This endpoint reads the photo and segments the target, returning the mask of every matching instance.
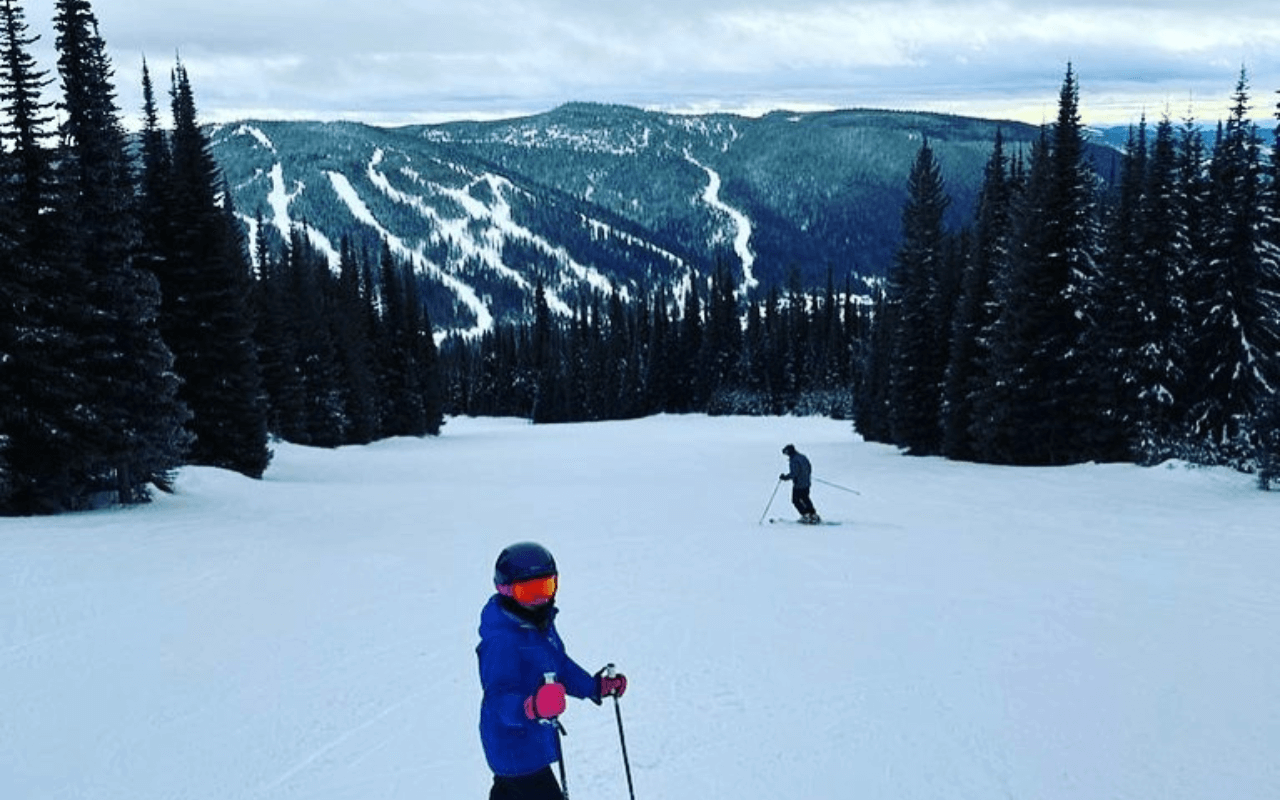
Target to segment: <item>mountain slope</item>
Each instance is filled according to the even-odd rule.
[[[7,800],[448,800],[486,797],[490,781],[478,738],[477,622],[501,548],[531,538],[551,549],[561,570],[558,627],[572,655],[592,671],[613,660],[632,683],[619,705],[639,800],[1000,800],[1261,800],[1280,797],[1279,743],[1280,494],[1256,491],[1250,477],[1227,470],[1109,464],[1021,470],[916,457],[856,440],[846,423],[817,417],[747,418],[668,415],[613,424],[533,425],[518,419],[451,418],[441,436],[329,450],[281,443],[262,482],[206,467],[183,468],[174,493],[144,507],[0,522],[0,794]],[[570,700],[563,745],[571,798],[629,800],[613,704]],[[862,491],[860,497],[818,483],[814,502],[839,527],[758,526],[790,440],[812,456],[816,476]],[[769,515],[791,514],[786,492],[778,492]]]
[[[957,227],[968,222],[997,127],[1014,149],[1031,141],[1039,130],[1027,125],[927,114],[856,110],[813,114],[774,113],[757,119],[728,115],[678,116],[624,107],[572,104],[538,116],[498,122],[381,128],[351,123],[249,122],[216,127],[212,133],[213,151],[232,188],[234,203],[249,223],[252,235],[286,236],[291,224],[306,223],[311,240],[335,261],[343,236],[373,254],[384,239],[399,256],[413,261],[429,285],[432,317],[442,329],[479,332],[498,321],[527,315],[537,280],[544,281],[553,310],[567,314],[575,298],[588,289],[616,289],[634,297],[660,284],[679,297],[693,275],[704,275],[718,258],[734,266],[744,291],[786,284],[795,269],[805,285],[822,285],[830,269],[836,278],[882,275],[892,262],[909,168],[925,136],[935,150],[952,198],[949,223]]]

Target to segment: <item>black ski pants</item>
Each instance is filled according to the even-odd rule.
[[[494,781],[488,800],[563,800],[564,796],[555,778],[551,767],[547,766],[541,770],[527,775],[511,777],[495,775]]]
[[[792,503],[801,515],[816,514],[816,510],[810,498],[810,487],[793,486],[792,491]]]

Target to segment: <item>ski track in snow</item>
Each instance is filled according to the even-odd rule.
[[[734,249],[742,265],[743,277],[739,290],[743,295],[758,286],[758,281],[753,274],[755,256],[750,247],[750,240],[752,233],[751,221],[744,213],[724,203],[720,196],[722,181],[721,176],[710,167],[699,162],[687,151],[684,156],[689,162],[703,170],[708,175],[708,184],[703,193],[702,198],[707,205],[729,217],[734,227]]]
[[[500,258],[504,233],[514,232],[515,226],[510,221],[510,208],[501,192],[498,179],[492,175],[477,176],[466,174],[471,182],[466,189],[458,189],[434,183],[427,184],[434,191],[455,201],[467,212],[466,216],[451,219],[443,217],[420,196],[400,191],[393,186],[386,174],[377,169],[385,154],[378,149],[371,160],[367,170],[368,176],[376,188],[391,200],[412,208],[433,226],[432,235],[448,242],[462,253],[463,259],[476,258],[489,269],[525,290],[531,289],[529,282],[522,274],[506,265]],[[486,182],[491,192],[498,200],[498,208],[491,209],[472,196],[468,190],[482,182]],[[543,287],[547,301],[553,313],[570,316],[572,311],[552,287]],[[551,248],[543,241],[520,229],[525,236],[516,235],[550,252]],[[478,240],[470,229],[475,221],[484,221],[489,225]],[[403,167],[401,173],[416,183],[426,184],[418,173]],[[511,229],[505,232],[499,221],[505,219]]]
[[[478,175],[448,164],[471,182],[462,189],[427,181],[406,165],[399,170],[407,179],[455,202],[465,212],[462,217],[445,218],[424,197],[397,189],[380,167],[387,154],[378,147],[367,164],[366,177],[381,194],[393,202],[409,207],[429,224],[431,242],[447,242],[461,264],[471,260],[526,292],[532,288],[527,278],[502,260],[502,245],[507,241],[521,241],[541,251],[561,265],[573,277],[565,280],[573,287],[584,283],[607,296],[616,290],[612,281],[595,268],[577,261],[564,247],[553,244],[515,221],[507,194],[519,191],[508,179],[488,173]],[[437,341],[454,333],[470,338],[492,330],[495,321],[487,301],[448,264],[437,264],[425,255],[425,244],[413,245],[381,224],[347,177],[335,171],[325,171],[332,188],[355,219],[370,228],[391,247],[392,251],[442,283],[476,318],[476,324],[470,329],[437,331]],[[289,207],[307,188],[302,181],[287,182],[282,162],[275,161],[265,178],[271,183],[266,196],[271,215],[266,221],[288,241],[295,226]],[[594,239],[615,238],[633,246],[640,245],[690,273],[691,269],[681,258],[584,215],[578,215]],[[708,202],[734,219],[739,229],[738,251],[745,256],[747,284],[756,285],[750,276],[749,225],[744,216],[718,199],[719,175],[704,167],[713,183],[708,190]],[[308,225],[305,230],[310,242],[322,253],[332,268],[338,270],[342,258],[336,247],[318,230]],[[250,137],[274,155],[278,150],[262,129],[244,123],[229,135]],[[543,286],[550,311],[563,317],[573,317],[573,311],[554,286]],[[256,259],[259,221],[240,212],[239,217],[247,225],[249,250]],[[484,183],[491,204],[476,198],[471,189]],[[687,292],[691,274],[674,291],[677,301]],[[616,287],[625,299],[631,298],[627,286]]]
[[[272,140],[259,128],[255,126],[247,124],[242,124],[230,135],[234,136],[243,135],[247,135],[258,141],[258,143],[275,154],[278,152]]]
[[[268,195],[268,203],[272,211],[271,223],[280,233],[286,242],[290,241],[295,225],[289,214],[289,207],[293,200],[305,190],[305,184],[301,181],[295,181],[291,192],[286,186],[282,163],[276,161],[270,173],[270,178],[272,187]],[[305,226],[304,229],[311,244],[324,255],[332,268],[336,268],[341,262],[340,254],[327,237],[313,226]]]
[[[615,291],[612,282],[595,268],[577,262],[563,247],[556,246],[515,222],[507,195],[517,190],[508,180],[492,174],[467,175],[471,182],[464,189],[426,182],[412,169],[403,166],[400,171],[409,180],[426,185],[436,194],[449,198],[463,209],[464,217],[445,218],[421,196],[397,189],[381,168],[386,153],[377,148],[367,165],[366,177],[381,194],[395,203],[408,207],[430,224],[432,241],[445,241],[459,253],[459,261],[475,260],[493,273],[527,291],[532,287],[526,277],[502,262],[502,245],[509,240],[527,243],[545,253],[570,272],[578,283],[585,283],[606,295]],[[415,247],[392,234],[379,222],[347,178],[339,173],[327,172],[329,180],[344,203],[358,221],[372,228],[389,243],[393,250],[442,282],[477,317],[477,324],[467,331],[438,331],[437,339],[456,332],[469,338],[493,329],[494,319],[488,305],[474,288],[456,276],[448,266],[434,263],[425,256],[423,243]],[[554,286],[545,286],[544,290],[548,305],[554,313],[567,317],[573,314],[572,308],[562,299]],[[493,203],[482,202],[470,190],[483,183]],[[482,223],[482,230],[477,236],[475,224]],[[620,287],[624,298],[629,296],[625,287]]]
[[[471,286],[460,280],[426,257],[421,246],[411,247],[384,227],[377,220],[346,177],[339,172],[326,172],[335,191],[357,220],[372,228],[386,241],[393,252],[406,259],[417,268],[428,272],[448,288],[476,317],[476,325],[460,333],[465,337],[479,336],[493,328],[494,320],[487,306]],[[442,330],[435,333],[437,343],[451,332]]]
[[[485,797],[490,780],[477,735],[476,627],[497,552],[510,542],[533,538],[550,546],[561,568],[558,627],[575,659],[593,671],[611,660],[631,679],[621,710],[638,799],[1022,800],[1278,798],[1280,615],[1280,495],[1256,491],[1253,478],[1224,470],[1112,465],[1018,470],[913,457],[857,440],[846,421],[669,415],[628,422],[533,426],[523,420],[449,419],[441,436],[327,450],[279,443],[263,481],[200,466],[181,469],[174,493],[143,507],[0,522],[0,796],[7,800],[406,800]],[[570,701],[564,743],[570,795],[585,800],[628,799],[613,706]],[[860,497],[815,485],[814,502],[836,528],[758,525],[760,515],[791,513],[784,492],[766,509],[789,440],[812,457],[816,474],[861,491]]]

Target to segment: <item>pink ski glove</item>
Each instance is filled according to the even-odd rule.
[[[625,675],[613,672],[613,665],[610,664],[596,673],[594,677],[597,682],[599,701],[611,695],[621,697],[627,688],[627,680]]]
[[[524,713],[530,720],[539,720],[556,718],[566,710],[566,688],[558,682],[550,682],[539,686],[535,693],[524,701]]]
[[[627,680],[625,675],[619,674],[612,676],[602,675],[600,678],[600,694],[601,698],[613,695],[619,697],[623,695],[627,687]]]

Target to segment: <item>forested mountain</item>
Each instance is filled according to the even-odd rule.
[[[934,115],[880,112],[683,117],[616,107],[574,105],[522,120],[384,129],[354,124],[253,122],[203,127],[183,64],[170,71],[171,130],[163,129],[149,71],[144,68],[144,130],[130,137],[120,123],[106,50],[88,0],[56,0],[59,103],[42,99],[54,78],[35,61],[21,5],[0,0],[0,350],[0,514],[45,513],[143,501],[182,464],[213,465],[260,478],[270,461],[272,438],[322,447],[439,433],[447,414],[519,416],[546,423],[690,412],[853,416],[862,435],[921,454],[1026,466],[1177,457],[1257,471],[1264,488],[1280,475],[1280,142],[1262,137],[1243,70],[1227,118],[1210,142],[1200,123],[1135,125],[1120,148],[1098,144],[1079,118],[1077,78],[1069,65],[1055,124],[1038,127]]]
[[[336,264],[342,238],[375,253],[385,239],[397,256],[413,262],[424,277],[426,298],[438,331],[491,329],[494,321],[530,318],[536,282],[542,280],[552,312],[565,318],[586,290],[614,286],[631,299],[659,287],[682,297],[692,273],[708,278],[717,259],[728,263],[740,287],[758,291],[785,285],[795,271],[806,288],[821,288],[830,270],[838,278],[883,276],[894,261],[910,169],[922,141],[931,142],[951,197],[946,224],[957,228],[970,222],[985,165],[998,129],[1011,153],[1030,147],[1039,129],[1029,125],[930,114],[863,110],[811,113],[776,112],[756,119],[731,115],[680,116],[615,106],[572,104],[545,114],[507,121],[382,128],[350,123],[250,122],[211,129],[212,149],[252,235],[285,242],[293,225],[306,224],[311,241]],[[1101,176],[1113,174],[1117,150],[1102,145],[1092,149]]]

